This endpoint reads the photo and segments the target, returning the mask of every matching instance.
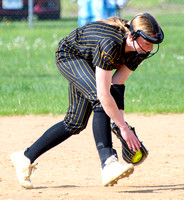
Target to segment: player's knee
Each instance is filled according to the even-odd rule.
[[[93,112],[97,112],[104,111],[104,110],[99,100],[98,100],[94,102],[93,101],[92,108]]]
[[[70,123],[65,122],[65,129],[73,135],[78,134],[86,128],[87,124],[87,122],[78,122],[72,123],[74,122],[68,122]]]

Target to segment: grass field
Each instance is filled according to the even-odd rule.
[[[47,21],[43,22],[39,21],[35,22],[33,30],[28,28],[28,22],[12,22],[8,21],[0,23],[1,34],[0,37],[0,53],[1,57],[0,62],[0,115],[14,115],[37,114],[48,114],[46,113],[60,114],[66,111],[68,103],[67,93],[68,87],[67,81],[60,75],[56,67],[54,54],[59,40],[77,27],[77,17],[70,18],[65,16],[68,8],[67,6],[63,18],[59,21]],[[140,66],[136,72],[132,73],[126,84],[125,112],[130,113],[184,113],[184,86],[183,82],[184,78],[184,55],[183,44],[184,38],[183,13],[175,11],[171,16],[169,11],[164,10],[163,14],[161,14],[162,6],[155,16],[163,28],[165,35],[165,41],[161,44],[159,53],[147,60]],[[155,6],[160,7],[158,1],[142,1],[142,5],[146,2],[147,10],[152,10],[153,2]],[[131,19],[133,13],[127,14],[125,11],[127,19]],[[169,0],[170,4],[174,2],[183,5],[181,1],[173,1]],[[129,4],[135,3],[134,8],[137,6],[136,1],[132,0]]]

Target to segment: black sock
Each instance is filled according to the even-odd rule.
[[[59,144],[68,138],[73,134],[71,133],[70,133],[65,130],[65,126],[64,126],[63,122],[59,122],[50,128],[34,143],[28,148],[27,149],[24,154],[25,154],[26,158],[27,156],[31,161],[32,164],[39,156],[47,151],[52,148]]]
[[[102,111],[98,112],[94,112],[93,123],[93,132],[96,145],[98,151],[102,166],[108,157],[109,158],[112,154],[113,156],[112,145],[112,139],[110,123],[110,119],[106,113]]]

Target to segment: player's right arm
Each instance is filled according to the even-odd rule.
[[[113,79],[112,75],[112,71],[105,70],[100,68],[101,67],[96,67],[96,81],[97,91],[97,95],[103,107],[103,108],[107,114],[116,124],[120,129],[121,131],[122,137],[124,138],[128,145],[130,149],[133,149],[134,151],[139,150],[140,144],[136,137],[135,136],[129,129],[125,122],[123,113],[118,108],[115,101],[110,92],[111,85],[113,81],[117,84],[121,77],[120,75],[122,74],[123,70],[121,70],[119,72],[120,74],[117,72]],[[125,75],[124,79],[128,74],[124,74]],[[120,82],[118,83],[122,84],[122,82]]]

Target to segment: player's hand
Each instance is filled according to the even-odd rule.
[[[122,128],[120,128],[121,134],[124,140],[127,142],[129,149],[131,149],[135,152],[140,150],[141,145],[139,141],[135,135],[133,133],[128,127],[127,125],[126,127]]]

